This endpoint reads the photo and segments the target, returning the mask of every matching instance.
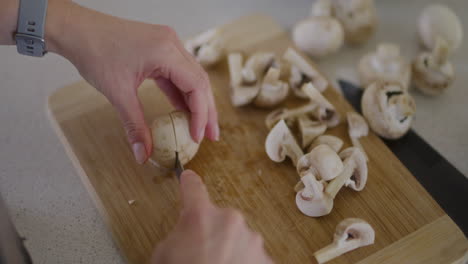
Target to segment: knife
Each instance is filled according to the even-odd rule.
[[[437,202],[462,230],[467,237],[468,235],[468,179],[442,156],[414,131],[410,130],[405,136],[398,140],[390,140],[382,139],[387,146],[409,170]],[[361,98],[364,91],[351,83],[343,80],[338,80],[338,83],[345,97],[358,112],[361,112]]]
[[[178,180],[180,181],[180,177],[182,173],[184,170],[184,168],[179,159],[179,155],[177,151],[175,153],[175,168],[174,166],[175,173],[176,175]]]

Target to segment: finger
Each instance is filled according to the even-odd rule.
[[[155,81],[160,89],[161,89],[168,98],[171,103],[177,110],[188,111],[189,111],[188,107],[185,102],[183,97],[180,92],[171,81],[164,78],[157,78],[159,79],[155,79]]]
[[[197,208],[200,206],[205,206],[210,204],[209,195],[206,189],[206,187],[203,183],[200,177],[194,172],[190,170],[187,170],[182,173],[180,186],[181,192],[181,196],[184,209]]]
[[[211,140],[213,140],[218,141],[220,136],[220,131],[218,121],[218,115],[215,104],[214,98],[212,93],[210,90],[209,95],[208,116],[208,121],[205,136]]]
[[[151,153],[152,147],[152,139],[150,130],[145,121],[142,107],[136,93],[136,92],[126,96],[122,96],[114,101],[113,103],[117,110],[126,132],[127,138],[132,148],[133,153],[137,163],[142,164],[145,162]]]
[[[186,58],[182,54],[174,44],[172,44],[173,46],[168,49],[171,53],[165,51],[164,57],[158,58],[156,61],[163,63],[154,73],[152,77],[156,79],[163,77],[171,81],[181,92],[189,109],[192,114],[191,131],[191,135],[195,141],[200,142],[203,136],[207,124],[208,116],[207,106],[210,101],[206,92],[210,86],[206,73],[198,67],[193,64]],[[169,56],[166,54],[172,54]]]

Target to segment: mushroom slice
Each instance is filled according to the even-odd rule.
[[[313,149],[319,145],[323,144],[328,146],[331,147],[337,154],[343,145],[343,141],[339,138],[335,136],[329,135],[321,135],[315,139],[309,147],[308,151],[310,152]]]
[[[210,66],[215,64],[222,58],[223,52],[220,34],[218,29],[212,29],[201,33],[195,37],[186,41],[185,46],[186,50],[195,57],[198,62],[203,66]]]
[[[306,115],[313,112],[313,110],[317,108],[317,104],[311,103],[300,107],[292,109],[282,108],[274,110],[274,111],[267,115],[265,122],[266,125],[268,129],[271,129],[276,123],[282,119],[283,119],[288,123],[294,121],[297,117],[301,116]]]
[[[436,45],[432,53],[426,52],[421,53],[414,61],[412,66],[413,72],[413,82],[416,88],[420,90],[423,93],[429,95],[438,95],[451,86],[455,78],[455,73],[452,65],[448,58],[448,46],[445,40],[438,38]]]
[[[378,44],[377,51],[366,55],[360,60],[358,67],[359,74],[362,86],[366,87],[373,82],[378,80],[387,81],[401,82],[406,89],[409,85],[411,74],[411,67],[409,62],[405,58],[400,55],[400,50],[397,45],[389,43]]]
[[[258,52],[251,55],[247,60],[242,70],[242,74],[243,80],[247,83],[254,83],[259,82],[266,72],[275,61],[275,57],[274,53],[264,52]]]
[[[281,162],[285,160],[286,156],[290,157],[295,167],[299,158],[303,156],[303,152],[296,140],[284,121],[283,119],[277,123],[269,133],[266,139],[265,147],[268,157],[272,160],[276,162]]]
[[[422,10],[419,19],[418,30],[420,41],[427,49],[432,50],[436,47],[437,38],[441,38],[447,42],[449,53],[452,53],[460,47],[463,39],[463,31],[462,24],[459,18],[451,9],[444,5],[438,4],[431,4]]]
[[[340,22],[343,26],[345,34],[345,38],[348,43],[357,45],[366,42],[375,32],[377,24],[377,14],[373,0],[332,0],[334,15]]]
[[[284,101],[288,95],[289,87],[287,83],[283,82],[279,79],[280,77],[280,70],[274,67],[270,67],[264,78],[259,92],[257,96],[254,101],[254,104],[259,107],[267,108],[275,106]]]
[[[255,98],[259,92],[259,87],[256,81],[252,83],[245,82],[242,74],[242,69],[243,59],[241,53],[232,53],[228,55],[228,60],[230,76],[231,94],[231,100],[232,104],[236,107],[246,105],[252,102]]]
[[[301,190],[296,193],[296,204],[299,210],[304,214],[308,216],[315,217],[326,215],[330,213],[333,207],[333,199],[323,193],[324,188],[323,184],[316,179],[313,174],[309,172],[302,176],[301,180],[305,187]]]
[[[334,106],[322,95],[318,89],[316,89],[312,83],[305,83],[302,88],[303,93],[307,95],[313,104],[314,102],[319,106],[313,111],[312,115],[320,121],[326,123],[328,127],[334,127],[338,125],[340,121],[340,117]]]
[[[416,108],[414,100],[408,92],[404,89],[400,83],[375,82],[366,89],[362,98],[361,104],[364,116],[368,122],[371,129],[379,135],[387,139],[397,139],[403,136],[410,128]]]
[[[325,77],[321,74],[300,55],[292,48],[288,48],[283,56],[284,60],[291,65],[290,70],[290,74],[289,83],[292,90],[295,95],[301,98],[308,98],[301,90],[302,85],[308,82],[312,82],[317,89],[321,92],[325,90],[328,86],[328,82]]]
[[[297,163],[296,167],[299,175],[303,175],[310,172],[319,180],[329,181],[337,177],[343,170],[343,163],[341,159],[336,152],[327,145],[319,145],[307,154],[301,157]]]
[[[367,123],[363,117],[359,114],[355,112],[348,112],[347,115],[348,129],[348,133],[352,142],[353,146],[360,148],[366,156],[366,160],[368,160],[368,158],[363,147],[360,142],[359,139],[360,138],[368,135],[369,131],[369,127]]]
[[[327,127],[327,125],[321,122],[311,120],[311,119],[306,116],[301,116],[297,119],[298,121],[298,127],[301,135],[301,139],[302,147],[305,148],[310,145],[315,138],[321,135],[326,131]]]
[[[342,151],[339,156],[343,158],[343,168],[340,174],[329,183],[324,191],[333,199],[334,199],[341,188],[347,184],[352,188],[356,190],[361,190],[364,188],[367,178],[367,163],[363,152],[358,148],[354,147],[350,147]],[[356,184],[352,185],[352,181]]]
[[[361,219],[355,218],[347,218],[339,223],[336,228],[332,244],[329,245],[315,252],[314,255],[316,259],[319,264],[327,262],[341,255],[358,248],[361,247],[373,244],[375,239],[375,232],[373,228],[365,221]]]

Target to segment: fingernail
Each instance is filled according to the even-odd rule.
[[[218,141],[219,141],[220,137],[220,131],[219,124],[216,124],[215,129],[215,140]]]
[[[197,143],[200,143],[202,140],[204,136],[205,132],[205,127],[204,127],[198,131],[197,139]]]
[[[139,142],[132,144],[132,149],[136,160],[138,164],[142,164],[145,162],[146,158],[146,153],[145,148],[143,144]]]

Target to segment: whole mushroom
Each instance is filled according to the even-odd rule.
[[[358,67],[359,74],[362,86],[366,87],[370,84],[376,81],[397,81],[402,83],[404,87],[408,88],[411,76],[411,67],[409,62],[405,58],[400,55],[400,50],[397,45],[389,43],[378,44],[377,51],[366,55],[360,60]]]
[[[182,165],[186,164],[194,157],[198,150],[199,144],[194,141],[193,140],[190,134],[189,121],[189,117],[188,113],[176,111],[169,114],[158,116],[153,122],[151,127],[153,142],[153,152],[150,159],[159,166],[166,168],[173,168],[175,163],[175,154],[178,152],[179,159]]]
[[[300,98],[308,98],[306,94],[301,91],[302,86],[306,83],[311,82],[315,88],[322,92],[328,87],[328,82],[325,77],[321,74],[310,64],[300,55],[292,48],[288,48],[284,54],[283,58],[286,62],[290,64],[290,74],[289,81],[290,87],[295,95]]]
[[[332,244],[329,245],[315,252],[314,255],[318,263],[321,264],[329,261],[343,254],[358,248],[361,247],[373,244],[375,239],[375,232],[373,228],[365,221],[361,219],[353,218],[347,218],[339,223],[336,228],[334,235]]]
[[[207,67],[215,64],[222,58],[223,52],[221,37],[218,29],[215,28],[204,32],[193,38],[186,41],[185,43],[185,47],[188,52],[193,55],[198,62],[203,66]]]
[[[437,43],[434,49],[431,53],[427,52],[422,52],[414,61],[412,65],[413,73],[413,83],[415,87],[423,93],[429,95],[439,95],[451,86],[455,78],[455,74],[453,66],[448,59],[448,46],[445,40],[438,38]]]
[[[463,39],[463,32],[462,25],[458,17],[451,9],[444,5],[438,4],[432,4],[424,8],[419,17],[418,31],[420,43],[429,50],[433,50],[436,45],[437,38],[441,38],[447,42],[449,53],[453,52],[459,48]]]
[[[332,0],[333,6],[334,16],[340,21],[343,26],[345,35],[345,40],[351,44],[361,44],[367,41],[375,32],[377,24],[377,15],[374,2],[373,0]]]
[[[410,128],[416,108],[415,103],[412,97],[400,83],[396,82],[373,82],[364,92],[361,102],[364,117],[366,118],[371,129],[379,135],[387,139],[397,139],[403,136]]]
[[[343,44],[344,38],[344,32],[341,23],[331,16],[331,5],[330,0],[318,0],[315,4],[312,10],[312,16],[306,19],[301,21],[295,25],[292,34],[293,40],[298,48],[313,57],[323,57],[339,50]]]

